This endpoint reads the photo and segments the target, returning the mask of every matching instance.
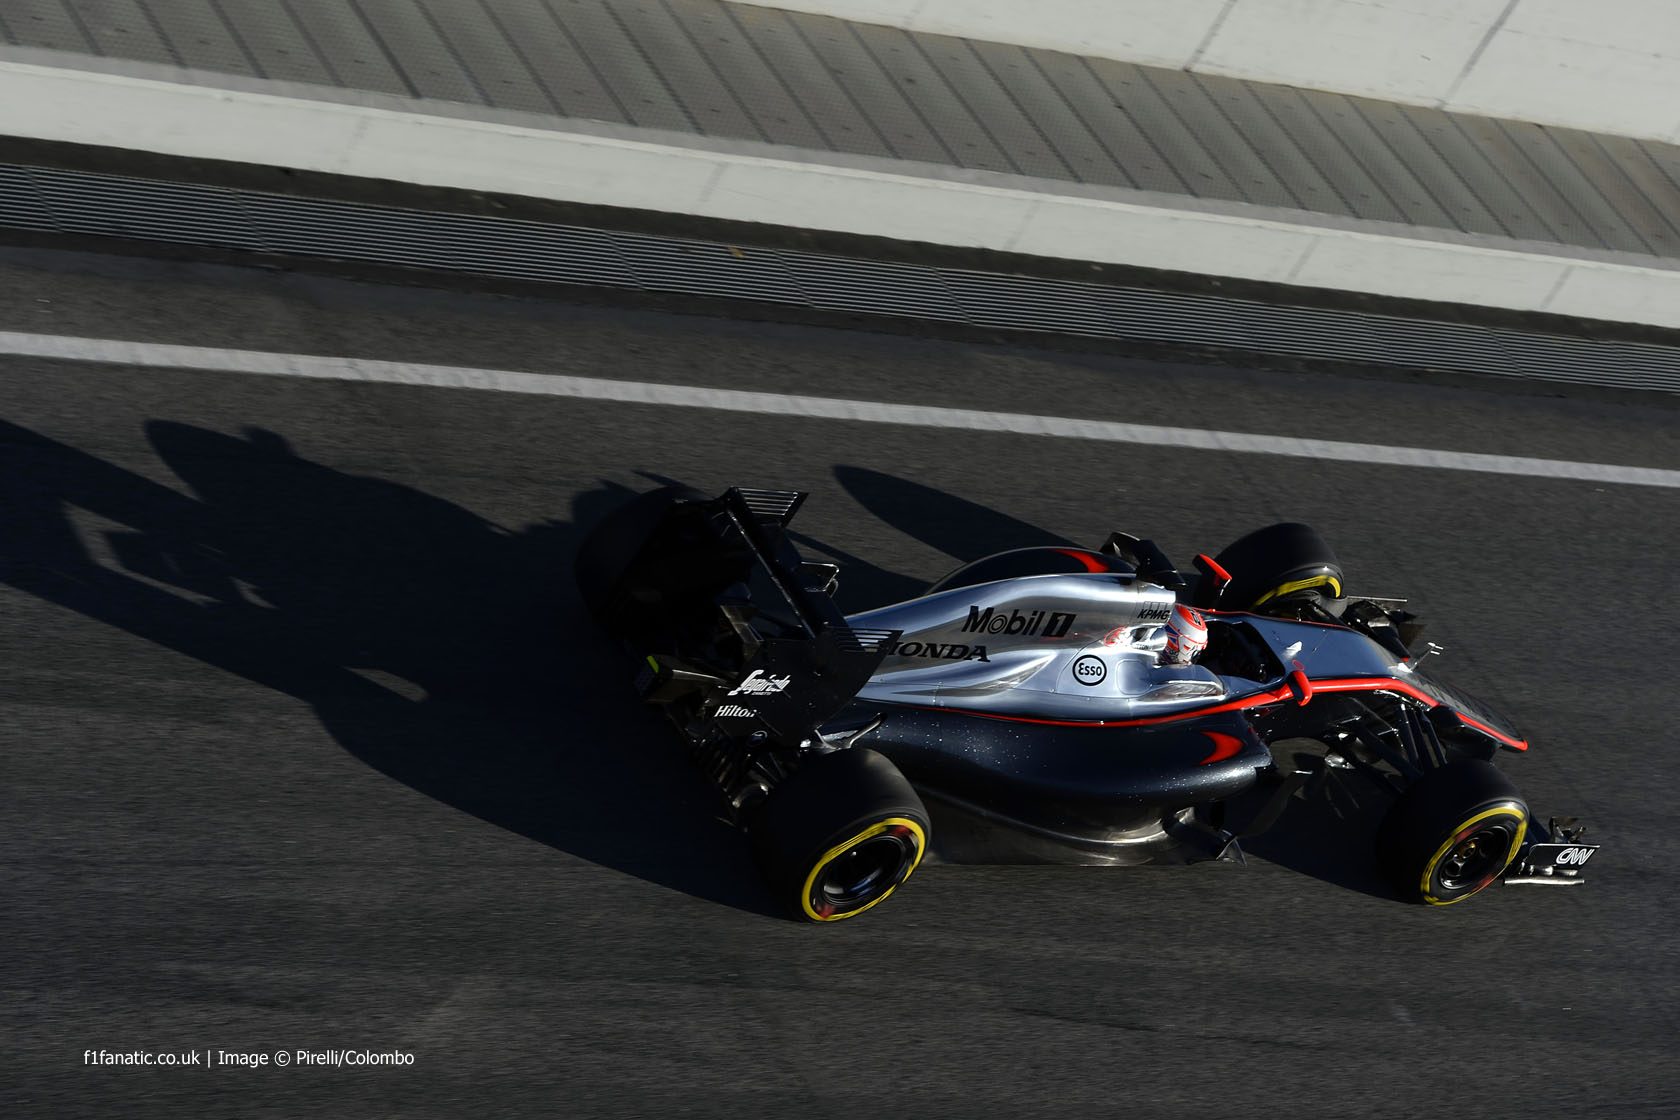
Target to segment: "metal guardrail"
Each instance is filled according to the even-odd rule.
[[[1680,393],[1680,348],[1622,341],[1602,341],[1358,311],[1280,305],[1256,300],[883,261],[478,215],[424,211],[176,182],[0,163],[0,227],[401,266],[493,277],[709,297],[730,297],[816,309],[1091,338],[1219,348],[1304,358]]]

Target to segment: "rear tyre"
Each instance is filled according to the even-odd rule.
[[[1518,853],[1526,832],[1528,808],[1508,778],[1488,762],[1465,758],[1429,772],[1402,793],[1379,826],[1376,843],[1379,864],[1404,899],[1437,906],[1458,903],[1497,881]]]
[[[815,757],[774,789],[749,823],[753,845],[772,892],[780,905],[800,921],[831,922],[857,916],[882,902],[915,871],[926,852],[932,829],[920,798],[896,767],[880,753],[859,746]]]
[[[1313,527],[1299,523],[1279,523],[1251,532],[1225,548],[1214,560],[1231,576],[1231,581],[1218,596],[1217,606],[1228,609],[1255,610],[1303,597],[1338,599],[1344,595],[1343,570],[1334,552]],[[1201,606],[1214,606],[1214,588],[1204,580],[1198,599]]]

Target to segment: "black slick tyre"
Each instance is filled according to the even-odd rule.
[[[1509,779],[1489,762],[1464,758],[1429,772],[1402,793],[1379,826],[1376,842],[1378,862],[1403,899],[1439,906],[1461,902],[1495,882],[1519,852],[1526,833],[1528,809]]]
[[[775,789],[755,813],[748,826],[755,851],[774,897],[793,916],[804,921],[829,922],[855,917],[884,901],[913,873],[927,851],[931,828],[924,805],[909,783],[890,761],[873,750],[855,747],[812,758]]]
[[[1313,527],[1299,523],[1278,523],[1255,531],[1236,540],[1214,558],[1232,579],[1218,596],[1217,606],[1227,609],[1255,610],[1290,597],[1311,594],[1330,599],[1341,598],[1344,593],[1343,570],[1334,552]],[[1204,580],[1199,606],[1214,606],[1212,589]]]

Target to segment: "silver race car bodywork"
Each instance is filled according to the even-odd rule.
[[[1260,783],[1275,766],[1262,721],[1269,711],[1303,707],[1318,695],[1321,718],[1338,694],[1380,702],[1403,696],[1427,708],[1440,707],[1442,692],[1410,664],[1365,634],[1341,625],[1206,610],[1212,640],[1203,664],[1161,664],[1158,629],[1181,594],[1127,572],[1083,571],[1023,577],[959,587],[848,617],[852,626],[898,632],[879,668],[838,718],[818,734],[851,744],[850,730],[866,715],[874,723],[865,741],[898,764],[928,798],[1023,835],[992,834],[976,844],[978,829],[964,821],[967,842],[946,853],[960,859],[1030,859],[1101,863],[1196,858],[1195,809],[1231,799]],[[1524,750],[1527,743],[1492,718],[1453,710],[1466,729],[1492,744]],[[1201,848],[1228,849],[1231,834],[1203,829]],[[1076,558],[1101,554],[1053,550]]]
[[[1186,579],[1151,542],[1115,532],[1099,549],[1049,547],[1000,553],[964,566],[912,599],[842,617],[831,601],[837,568],[803,561],[784,534],[803,494],[734,490],[711,500],[658,491],[627,506],[579,552],[579,584],[592,611],[644,660],[637,688],[673,718],[739,821],[761,837],[761,855],[812,921],[844,917],[873,905],[916,866],[935,820],[948,858],[1136,864],[1238,856],[1240,839],[1266,830],[1298,793],[1350,775],[1392,800],[1377,846],[1401,891],[1438,904],[1458,901],[1494,882],[1575,882],[1592,851],[1571,819],[1541,826],[1489,760],[1500,750],[1527,751],[1528,743],[1505,717],[1421,672],[1410,648],[1422,628],[1399,600],[1347,596],[1338,561],[1314,531],[1297,523],[1268,527],[1197,563],[1201,577]],[[804,817],[825,812],[825,787],[897,807],[841,844],[804,837]],[[1163,626],[1180,603],[1205,621],[1207,646],[1194,663],[1162,657]],[[904,857],[883,892],[823,885],[885,844]],[[783,868],[786,843],[817,847]],[[1313,745],[1304,763],[1281,747]],[[793,872],[815,859],[804,881]]]

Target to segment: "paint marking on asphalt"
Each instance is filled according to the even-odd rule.
[[[1371,465],[1415,467],[1680,489],[1680,471],[1675,470],[1314,439],[1050,416],[489,369],[6,332],[0,332],[0,354],[167,369],[222,372],[502,392],[921,427],[995,432],[1186,449],[1296,457]]]

